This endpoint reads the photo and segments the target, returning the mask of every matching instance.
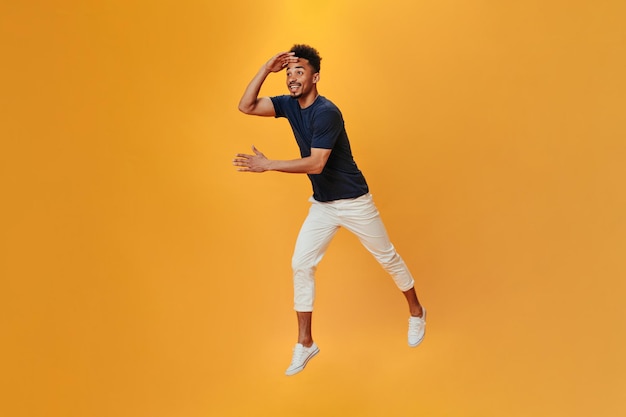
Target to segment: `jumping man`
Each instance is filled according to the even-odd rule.
[[[354,160],[341,112],[332,102],[318,94],[317,85],[320,79],[320,57],[317,50],[307,45],[294,45],[289,52],[278,53],[263,65],[247,87],[239,103],[239,110],[246,114],[269,117],[284,117],[290,122],[302,158],[291,160],[271,160],[253,146],[253,154],[237,154],[232,163],[242,172],[257,172],[274,171],[307,174],[312,184],[313,191],[310,210],[298,235],[292,260],[294,288],[294,306],[298,321],[298,341],[294,348],[291,363],[286,371],[286,375],[293,375],[303,370],[309,360],[320,351],[312,337],[311,326],[315,289],[314,273],[335,233],[342,226],[354,234],[390,275],[407,300],[409,309],[408,345],[415,348],[424,338],[426,311],[419,303],[414,287],[414,280],[406,265],[390,241],[365,179]],[[260,89],[268,75],[286,70],[286,82],[289,94],[270,97],[259,97]]]

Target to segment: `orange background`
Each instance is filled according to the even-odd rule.
[[[626,196],[624,192],[626,149],[626,4],[622,1],[319,1],[306,3],[243,1],[116,1],[3,2],[0,8],[1,83],[0,106],[2,221],[0,256],[1,361],[0,415],[9,417],[384,416],[617,416],[626,414],[626,315],[623,304],[626,293]],[[418,292],[429,313],[427,337],[418,350],[405,347],[406,305],[390,279],[349,233],[339,233],[320,267],[314,333],[322,352],[301,375],[284,377],[297,331],[291,298],[290,258],[295,236],[307,210],[310,185],[304,176],[269,173],[261,175],[237,173],[229,161],[253,143],[272,158],[296,158],[298,153],[287,122],[239,114],[237,104],[244,87],[267,58],[297,42],[311,43],[323,54],[320,92],[342,108],[356,158],[368,180],[394,243],[416,276]],[[268,78],[262,94],[285,93],[283,74]]]

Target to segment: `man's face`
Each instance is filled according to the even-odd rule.
[[[313,68],[309,63],[307,59],[299,58],[297,62],[288,64],[286,71],[286,83],[292,98],[299,98],[304,95],[305,96],[312,91],[319,78],[319,74],[314,72]]]

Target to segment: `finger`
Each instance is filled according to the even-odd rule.
[[[291,55],[286,57],[283,59],[287,62],[296,62],[300,59],[298,57],[294,55]]]
[[[281,63],[282,67],[286,67],[289,63],[297,62],[299,58],[296,57],[294,52],[287,52],[280,55],[278,59],[279,61],[283,61]]]
[[[235,166],[249,166],[249,161],[244,159],[236,159],[232,161],[232,164]]]
[[[253,144],[252,146],[252,150],[255,154],[257,156],[264,156],[262,152],[257,149]]]
[[[282,61],[294,54],[291,52],[282,52],[274,56],[274,61]]]

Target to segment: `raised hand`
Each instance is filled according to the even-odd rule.
[[[278,72],[285,68],[289,63],[296,62],[298,61],[298,57],[296,57],[294,52],[281,52],[271,58],[265,65],[266,69],[271,72]]]

